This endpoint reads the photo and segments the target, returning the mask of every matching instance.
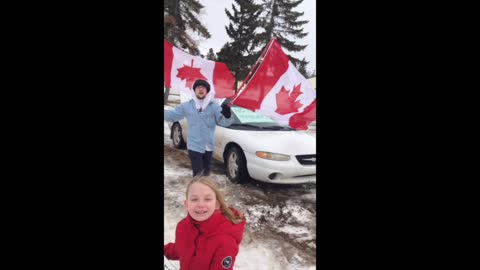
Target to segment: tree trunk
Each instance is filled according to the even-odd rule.
[[[164,90],[164,105],[166,105],[168,101],[169,91],[170,89],[165,87]]]

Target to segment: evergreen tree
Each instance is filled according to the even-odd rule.
[[[222,47],[218,53],[217,51],[217,61],[225,63],[229,69],[233,74],[235,77],[235,71],[237,67],[235,64],[236,63],[235,59],[237,56],[232,47],[230,42],[226,42]]]
[[[258,35],[258,39],[264,48],[269,42],[272,36],[275,36],[293,64],[297,67],[301,67],[300,63],[306,65],[305,59],[301,60],[290,55],[286,52],[298,52],[303,50],[308,46],[296,44],[295,40],[305,37],[308,33],[303,32],[303,27],[301,27],[309,21],[300,19],[304,12],[293,11],[304,0],[262,0],[262,6],[264,10],[261,16],[262,20],[262,25],[265,31]]]
[[[235,90],[237,90],[237,82],[244,79],[257,59],[260,53],[259,48],[259,41],[256,37],[257,33],[257,29],[260,25],[261,6],[255,4],[253,0],[234,0],[235,3],[232,3],[231,10],[225,9],[225,12],[230,21],[229,25],[225,27],[227,34],[232,41],[225,44],[217,55],[219,61],[225,62],[234,75],[235,81]]]
[[[208,52],[206,57],[208,60],[217,61],[216,58],[216,56],[212,48],[210,48]]]
[[[306,66],[308,62],[305,61],[305,58],[304,58],[299,62],[298,63],[296,67],[299,72],[306,78],[308,79],[310,75],[306,68]]]
[[[193,55],[199,55],[199,50],[197,44],[187,31],[195,32],[201,37],[210,38],[210,33],[197,18],[200,12],[204,6],[197,0],[164,0],[164,39],[165,39],[175,46],[186,50]]]

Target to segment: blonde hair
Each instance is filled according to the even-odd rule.
[[[218,186],[212,178],[207,176],[195,176],[190,182],[187,186],[186,192],[186,196],[188,199],[188,194],[190,186],[194,183],[200,183],[205,185],[209,187],[215,193],[216,199],[220,205],[220,209],[223,215],[230,221],[234,224],[238,224],[242,222],[244,218],[242,214],[237,215],[230,209],[226,203],[223,195]]]

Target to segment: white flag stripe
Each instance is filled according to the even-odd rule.
[[[303,112],[306,107],[310,104],[316,99],[316,95],[315,91],[308,80],[304,78],[302,74],[295,68],[293,64],[289,61],[289,66],[287,70],[279,79],[275,85],[269,93],[265,97],[260,107],[256,112],[257,112],[273,119],[277,122],[281,124],[288,125],[290,117],[295,114]],[[290,94],[296,86],[301,83],[301,93],[297,99],[303,105],[298,108],[298,112],[294,112],[283,115],[276,113],[277,107],[276,95],[277,95],[283,86]]]
[[[215,95],[215,87],[213,83],[213,74],[215,66],[215,62],[213,61],[204,59],[199,56],[193,56],[184,52],[180,50],[173,46],[173,56],[171,76],[171,84],[172,88],[182,92],[190,94],[192,89],[186,86],[186,80],[181,80],[183,79],[177,77],[178,69],[184,67],[184,65],[190,67],[192,64],[192,58],[193,60],[193,68],[201,68],[201,74],[205,76],[210,85],[210,90],[213,96]]]

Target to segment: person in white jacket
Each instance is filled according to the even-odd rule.
[[[233,121],[230,108],[228,104],[219,105],[212,100],[213,98],[210,92],[210,84],[204,80],[196,80],[192,87],[195,94],[192,99],[179,105],[173,110],[164,110],[164,120],[171,122],[177,122],[186,117],[188,127],[187,146],[189,157],[192,164],[193,176],[200,175],[208,176],[210,173],[210,166],[212,155],[214,148],[214,133],[216,125],[225,126],[229,126]]]

